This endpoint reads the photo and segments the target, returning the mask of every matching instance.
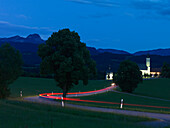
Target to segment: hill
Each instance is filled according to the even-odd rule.
[[[18,36],[19,35],[7,38],[0,38],[0,42],[3,43],[8,42],[9,43],[13,42],[20,43],[30,43],[39,44],[44,42],[44,40],[42,40],[40,36],[37,34],[31,34],[26,37],[26,38]]]
[[[38,48],[38,46],[40,43],[44,43],[46,41],[42,39],[41,39],[40,35],[36,34],[31,34],[26,37],[26,38],[18,36],[19,35],[7,38],[0,38],[0,44],[5,43],[9,43],[14,47],[21,51],[22,52],[36,52]],[[126,51],[114,49],[100,49],[102,48],[97,49],[94,47],[87,47],[90,52],[91,55],[98,55],[102,53],[109,52],[107,53],[117,54],[130,55],[132,54]],[[140,51],[133,53],[133,55],[138,56],[150,54],[151,55],[169,56],[170,56],[170,48],[166,49],[159,49],[144,51]]]
[[[112,49],[98,49],[97,51],[101,53],[110,52],[108,53],[118,54],[122,54],[129,55],[131,54],[127,52],[122,50]]]
[[[170,56],[170,48],[166,49],[159,49],[144,51],[139,51],[134,53],[134,55],[139,55],[137,56],[141,55],[145,55],[147,54],[154,55],[167,56]]]

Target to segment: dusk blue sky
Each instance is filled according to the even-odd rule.
[[[105,48],[125,50],[132,53],[141,50],[145,50],[161,48],[170,48],[170,0],[0,0],[0,37],[8,37],[16,35],[24,36],[25,37],[29,34],[38,33],[43,39],[47,39],[52,33],[59,30],[59,29],[68,28],[72,31],[78,32],[81,38],[81,41],[86,43],[88,47],[89,46],[100,48]]]

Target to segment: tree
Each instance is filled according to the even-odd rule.
[[[141,82],[142,82],[142,74],[137,64],[131,61],[127,60],[126,60],[122,62],[121,62],[117,73],[116,80],[116,84],[120,86],[118,87],[120,87],[122,91],[132,93],[135,89],[136,88],[137,88],[138,83]]]
[[[85,43],[81,43],[78,33],[74,32],[75,31],[72,32],[68,29],[63,29],[53,33],[44,44],[39,45],[38,53],[41,58],[42,58],[42,62],[40,66],[41,70],[41,74],[50,74],[48,73],[54,74],[54,78],[57,83],[57,87],[58,85],[63,91],[63,97],[66,97],[67,92],[75,85],[78,85],[79,80],[82,80],[84,85],[88,85],[88,80],[90,76],[95,74],[96,72],[95,62],[90,58],[90,54],[86,47]]]
[[[166,63],[164,63],[162,67],[161,74],[162,77],[166,78],[170,78],[170,65]]]
[[[9,90],[8,85],[12,83],[14,81],[21,75],[22,71],[21,67],[22,65],[22,58],[20,52],[15,49],[8,44],[3,44],[0,48],[0,99],[8,97],[10,94],[10,88]]]

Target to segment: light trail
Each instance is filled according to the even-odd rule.
[[[120,105],[120,103],[115,102],[99,101],[88,100],[84,100],[77,98],[64,98],[62,99],[66,101],[70,101],[85,102],[94,103],[109,104],[115,104]],[[39,97],[50,99],[58,100],[62,100],[61,95],[62,95],[64,94],[62,93],[42,93],[44,94],[39,94]],[[94,94],[96,93],[108,91],[114,87],[116,85],[112,85],[112,86],[102,89],[93,91],[81,92],[75,92],[67,93],[67,95],[71,95],[86,94],[90,94],[94,93]],[[159,108],[166,109],[170,109],[170,107],[158,106],[147,105],[133,104],[124,103],[123,105],[130,106],[144,107],[153,108]],[[56,95],[60,95],[61,96],[54,96]]]

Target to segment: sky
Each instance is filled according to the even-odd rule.
[[[133,53],[137,51],[148,50],[152,49],[165,48],[170,48],[170,0],[0,0],[0,37],[9,37],[13,36],[18,35],[25,37],[31,34],[38,33],[44,40],[48,39],[52,33],[65,28],[68,28],[72,31],[76,31],[80,35],[81,41],[92,47],[108,49],[115,49],[124,50]]]

